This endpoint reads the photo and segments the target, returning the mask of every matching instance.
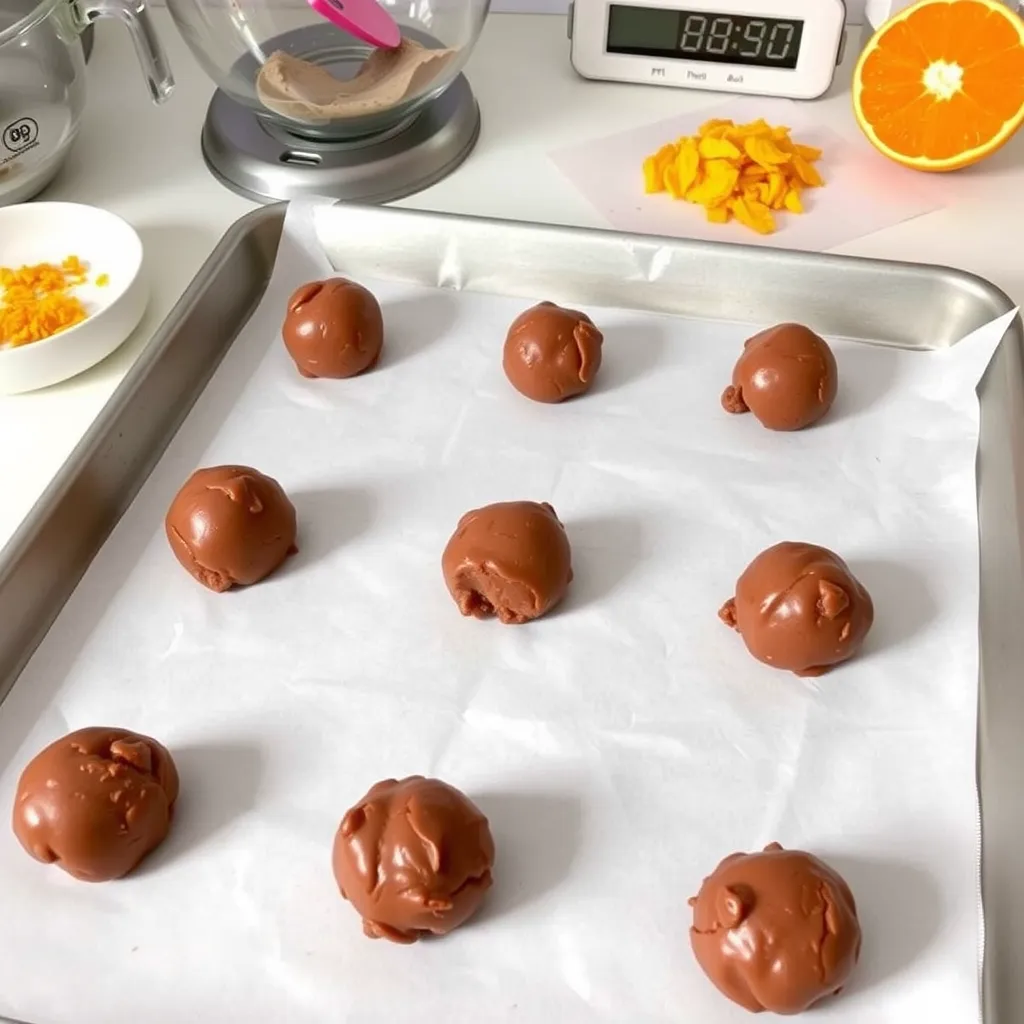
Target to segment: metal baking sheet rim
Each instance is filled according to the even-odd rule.
[[[984,279],[949,268],[805,253],[386,208],[338,205],[325,215],[351,219],[352,252],[361,248],[367,274],[409,278],[412,267],[436,266],[436,280],[411,275],[425,284],[648,309],[702,318],[763,322],[798,318],[826,334],[922,347],[921,337],[945,346],[1014,307],[1009,297]],[[0,556],[0,700],[7,694],[107,536],[134,497],[260,299],[271,274],[284,220],[284,203],[247,213],[229,229],[108,403]],[[982,1024],[1018,1024],[1024,1017],[1024,888],[1016,862],[1024,825],[1014,797],[1024,790],[1024,678],[1024,633],[1014,616],[1024,605],[1024,323],[1016,317],[979,390],[983,417],[979,457],[979,517],[981,532],[981,675],[979,689],[978,770],[983,842],[981,887],[986,910]],[[601,283],[599,303],[586,294],[585,282]],[[4,1018],[1,1024],[32,1024]]]

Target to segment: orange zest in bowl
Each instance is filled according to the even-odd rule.
[[[905,166],[924,171],[952,171],[975,163],[999,149],[1024,124],[1024,19],[998,0],[922,0],[905,9],[880,28],[864,49],[854,71],[852,94],[855,115],[868,140],[884,155]]]
[[[88,314],[81,300],[72,293],[73,289],[87,281],[88,267],[76,256],[70,256],[60,264],[43,263],[14,269],[0,266],[0,349],[17,347],[48,338],[87,319]]]

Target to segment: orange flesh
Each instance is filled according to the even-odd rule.
[[[977,0],[927,3],[911,10],[905,20],[899,19],[882,28],[860,64],[857,97],[859,115],[881,145],[909,161],[954,162],[964,154],[998,145],[1010,135],[1024,112],[1024,41],[1019,18],[1007,10],[1000,12]]]

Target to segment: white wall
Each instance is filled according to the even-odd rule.
[[[568,6],[568,0],[492,0],[491,11],[498,13],[565,13]],[[865,0],[846,0],[847,10],[847,23],[862,24]],[[681,5],[685,0],[680,0]]]
[[[495,13],[524,13],[565,14],[568,8],[569,0],[492,0],[491,11]],[[847,10],[847,23],[862,24],[865,0],[846,0]],[[268,0],[271,4],[282,7],[303,6],[306,0]],[[166,0],[145,0],[152,7],[166,7]],[[686,0],[677,0],[682,5]]]

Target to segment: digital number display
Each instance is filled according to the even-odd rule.
[[[796,68],[804,24],[802,20],[758,17],[662,8],[649,8],[611,3],[606,48],[608,53],[786,69]]]

